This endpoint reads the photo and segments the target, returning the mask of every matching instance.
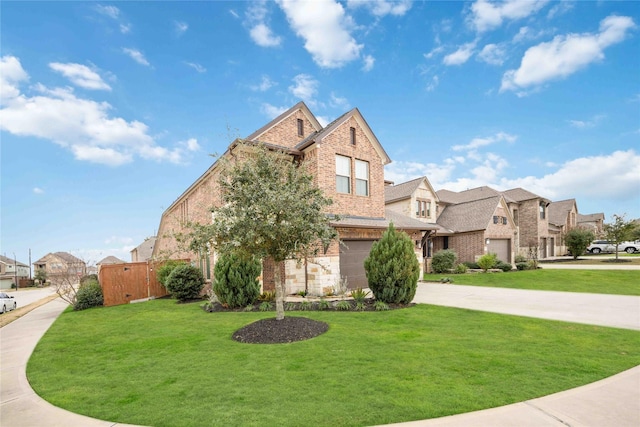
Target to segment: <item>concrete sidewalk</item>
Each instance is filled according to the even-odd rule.
[[[539,426],[543,427],[580,426],[605,426],[636,427],[640,425],[640,366],[598,382],[574,389],[541,398],[502,407],[430,420],[402,423],[403,426],[443,426],[451,427],[484,426],[500,427],[505,426]],[[89,427],[126,426],[128,425],[94,419],[72,413],[52,405],[40,398],[31,388],[26,377],[27,362],[37,343],[67,305],[59,299],[44,305],[0,329],[0,425],[20,427]],[[421,283],[419,290],[429,300],[432,294]]]

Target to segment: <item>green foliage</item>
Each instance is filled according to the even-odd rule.
[[[232,253],[223,253],[216,262],[214,270],[214,277],[213,290],[221,303],[227,305],[231,308],[243,307],[254,303],[260,294],[260,285],[258,280],[261,270],[261,263],[257,258],[249,256],[243,256]]]
[[[514,261],[516,264],[519,263],[526,263],[527,261],[527,257],[523,255],[519,254],[517,256],[516,254]]]
[[[513,266],[509,263],[504,262],[500,260],[499,259],[495,265],[495,268],[502,270],[504,272],[508,272],[512,270],[513,268]]]
[[[477,263],[481,269],[485,272],[490,269],[494,267],[497,263],[498,262],[497,258],[497,254],[493,253],[487,253],[479,258],[477,262]]]
[[[435,252],[432,258],[432,269],[434,273],[444,273],[448,272],[453,269],[457,259],[457,255],[455,251],[448,249]]]
[[[252,305],[248,305],[244,308],[244,312],[252,312],[254,308],[254,306]]]
[[[335,306],[337,310],[342,311],[347,311],[351,309],[351,304],[349,303],[350,302],[345,300],[341,300],[337,302]]]
[[[595,238],[595,234],[591,231],[584,228],[579,227],[569,230],[564,236],[564,240],[568,250],[571,254],[574,260],[575,259],[586,251],[586,249]]]
[[[275,301],[275,291],[266,291],[259,296],[259,300],[264,301],[272,302]]]
[[[401,303],[406,304],[412,301],[415,294],[420,273],[420,266],[415,254],[413,242],[406,233],[397,231],[391,223],[379,241],[373,244],[369,256],[365,259],[364,264],[369,287],[377,300],[389,303]]]
[[[163,286],[167,287],[166,281],[169,276],[174,269],[178,266],[187,264],[183,261],[177,260],[166,260],[161,266],[157,267],[156,272],[156,278]]]
[[[259,307],[259,310],[263,312],[270,311],[273,309],[273,303],[269,301],[265,301],[261,303]]]
[[[302,301],[299,308],[302,311],[309,311],[313,309],[313,306],[311,302],[306,300],[304,301]]]
[[[480,267],[477,262],[470,262],[468,261],[463,263],[468,269],[472,269],[476,270],[481,268]]]
[[[465,264],[461,263],[459,264],[457,264],[454,271],[455,274],[463,274],[467,273],[468,269],[468,268]]]
[[[613,217],[614,221],[612,223],[604,224],[604,230],[606,239],[612,242],[616,245],[616,259],[618,259],[618,244],[626,240],[630,239],[637,225],[632,221],[625,221],[625,215],[618,215],[614,214]]]
[[[180,301],[185,301],[199,298],[201,290],[204,286],[204,279],[201,271],[197,268],[184,263],[181,265],[176,266],[166,279],[166,286],[171,295]]]
[[[97,282],[99,281],[98,276],[97,274],[89,274],[81,277],[79,283],[81,287],[86,284],[90,282]]]
[[[327,310],[330,306],[329,302],[328,301],[324,299],[320,299],[319,303],[318,304],[318,309],[321,310]]]
[[[81,283],[76,296],[76,301],[74,305],[74,310],[78,311],[94,307],[102,306],[104,302],[102,289],[97,279],[91,278],[84,280],[84,283]]]
[[[285,306],[285,310],[288,311],[294,311],[296,308],[296,304],[292,302],[288,302]]]
[[[382,301],[375,301],[374,305],[374,309],[377,311],[385,311],[389,310],[389,308],[388,304]]]
[[[526,262],[517,262],[516,265],[517,270],[521,271],[529,269],[529,263],[525,261]]]
[[[35,271],[34,279],[39,281],[41,283],[45,283],[47,278],[46,270],[39,268]]]
[[[361,288],[358,288],[351,292],[351,297],[358,303],[363,303],[369,294],[369,292],[365,291]]]
[[[299,291],[295,294],[302,297],[306,297],[307,293],[305,290],[300,290],[302,291]]]
[[[454,283],[454,280],[452,278],[448,277],[444,277],[439,280],[441,284],[442,283]]]
[[[354,311],[365,311],[365,307],[366,309],[364,302],[356,302],[355,306],[354,307]]]

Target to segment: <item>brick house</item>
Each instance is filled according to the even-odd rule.
[[[359,110],[355,108],[323,127],[304,103],[300,102],[247,137],[245,141],[264,144],[268,148],[286,153],[303,164],[314,178],[314,182],[333,202],[327,213],[340,215],[341,219],[331,224],[337,231],[341,243],[333,242],[324,253],[299,263],[294,260],[286,261],[283,275],[288,292],[293,293],[304,290],[314,295],[323,295],[344,277],[351,288],[367,286],[363,263],[374,241],[380,237],[391,221],[397,228],[406,232],[415,243],[416,256],[421,261],[423,235],[432,227],[420,221],[385,209],[384,165],[390,163],[390,159]],[[179,245],[174,236],[185,231],[183,224],[188,221],[205,224],[211,221],[211,207],[221,204],[218,182],[220,172],[218,160],[166,209],[162,216],[152,258],[189,259],[201,268],[207,280],[211,279],[216,258],[215,250],[205,253],[193,253]],[[263,259],[262,285],[264,290],[274,289],[273,263]],[[228,158],[235,156],[239,141],[234,141],[222,156]]]
[[[66,252],[57,252],[53,253],[50,253],[33,263],[35,274],[39,270],[44,270],[48,281],[54,282],[59,278],[64,278],[72,276],[76,276],[79,278],[87,273],[87,267],[85,262],[78,258]]]
[[[553,253],[556,255],[563,255],[567,254],[567,249],[564,240],[564,235],[570,230],[578,226],[577,220],[578,212],[577,204],[575,199],[561,200],[563,201],[551,202],[548,207],[549,219],[549,234],[555,245]]]
[[[605,217],[604,213],[584,214],[577,214],[577,222],[578,226],[585,228],[589,230],[593,231],[596,237],[602,237],[604,234],[603,226]]]

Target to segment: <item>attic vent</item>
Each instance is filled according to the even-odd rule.
[[[356,145],[356,131],[354,127],[350,127],[350,142],[352,145]]]
[[[302,119],[297,119],[297,128],[298,136],[304,136],[304,123]]]

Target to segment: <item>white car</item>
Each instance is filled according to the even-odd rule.
[[[592,242],[587,249],[587,251],[593,254],[597,254],[606,252],[610,253],[614,253],[616,249],[615,244],[612,242],[604,240],[597,240]],[[623,252],[632,253],[640,251],[640,244],[639,240],[634,242],[623,242],[619,243],[618,248],[618,252]]]
[[[14,299],[14,296],[11,296],[6,293],[2,292],[1,294],[0,292],[0,314],[2,314],[8,311],[14,310],[17,308],[17,304]]]

